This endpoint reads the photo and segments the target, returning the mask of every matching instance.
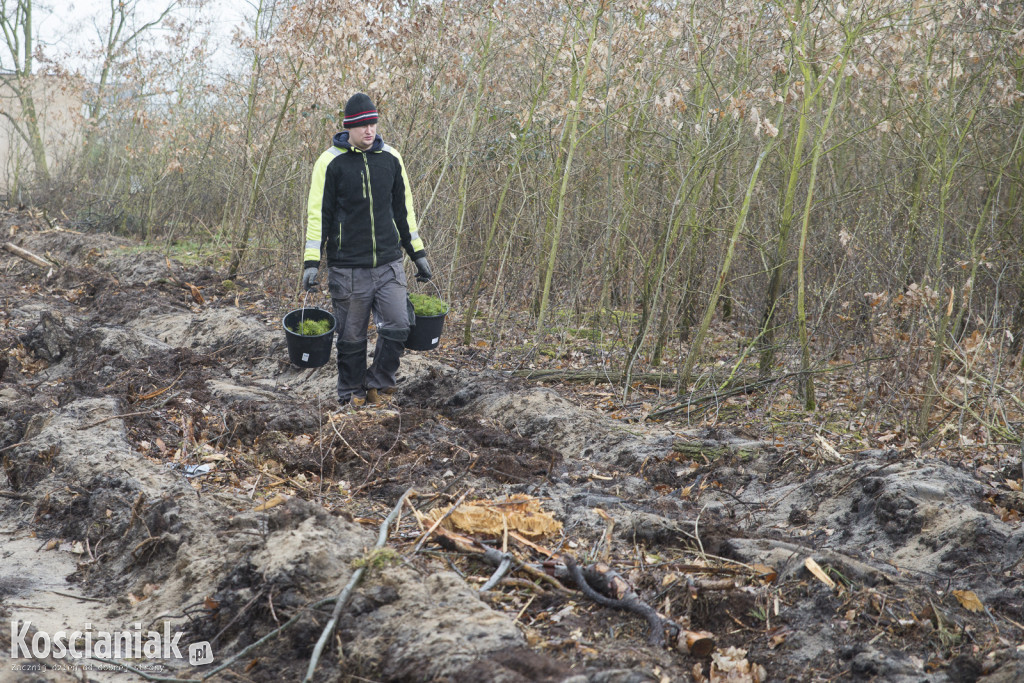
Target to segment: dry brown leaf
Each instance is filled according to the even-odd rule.
[[[186,282],[187,287],[189,287],[191,292],[192,297],[197,304],[204,305],[206,303],[200,291],[196,286]]]
[[[784,643],[791,632],[789,629],[782,627],[771,630],[768,645],[769,649],[774,649]]]
[[[985,609],[979,598],[973,591],[967,590],[953,590],[952,593],[961,605],[963,607],[969,611],[974,612],[983,612]]]
[[[1003,522],[1007,523],[1020,521],[1020,514],[1015,510],[1002,507],[992,502],[993,507],[993,511]]]

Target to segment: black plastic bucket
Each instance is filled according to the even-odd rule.
[[[447,313],[439,315],[433,316],[425,316],[415,315],[415,323],[411,326],[408,338],[405,344],[406,349],[423,351],[433,349],[438,346]]]
[[[302,308],[291,311],[284,316],[283,320],[290,362],[301,368],[314,368],[322,366],[329,362],[333,337],[336,327],[336,318],[330,313],[320,308]],[[296,333],[293,329],[298,329],[300,322],[304,319],[316,321],[328,319],[331,325],[329,331],[323,334],[315,336],[307,336]]]

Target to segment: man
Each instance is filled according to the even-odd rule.
[[[416,265],[418,282],[429,281],[432,275],[417,228],[409,181],[401,156],[377,134],[378,113],[370,97],[358,92],[347,101],[343,114],[343,132],[333,135],[333,145],[316,160],[310,186],[302,284],[307,292],[317,286],[316,276],[324,258],[328,267],[328,283],[337,324],[338,398],[342,405],[378,402],[380,393],[394,391],[395,377],[408,334],[407,287],[402,248]],[[367,334],[371,312],[377,325],[377,344],[372,365],[367,369]]]

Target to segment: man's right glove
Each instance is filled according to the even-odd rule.
[[[310,267],[305,269],[302,278],[302,284],[305,291],[309,291],[315,289],[318,285],[317,281],[318,267]]]
[[[414,263],[417,269],[416,280],[419,282],[426,282],[432,279],[432,273],[428,263],[425,257],[423,256],[415,259]]]

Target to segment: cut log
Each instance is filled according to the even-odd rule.
[[[715,648],[715,642],[714,635],[709,632],[703,631],[689,631],[681,628],[677,641],[677,646],[680,650],[698,657],[708,657]]]

